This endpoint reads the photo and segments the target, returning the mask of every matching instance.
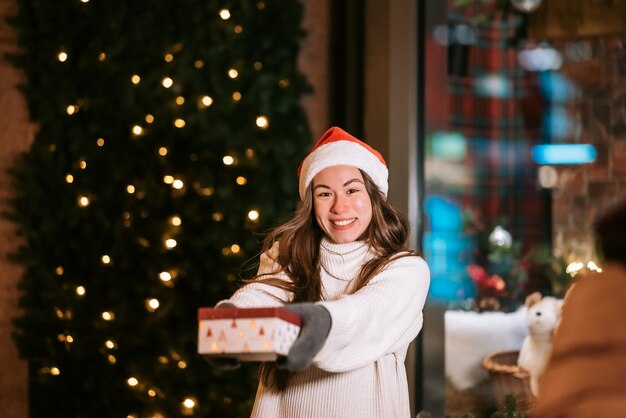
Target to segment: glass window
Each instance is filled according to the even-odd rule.
[[[470,414],[478,418],[502,408],[507,394],[512,393],[520,410],[527,410],[534,399],[527,374],[518,365],[519,350],[529,333],[526,302],[533,292],[560,302],[578,272],[599,268],[590,227],[594,214],[626,189],[623,175],[614,171],[614,162],[623,158],[616,123],[617,113],[611,111],[611,85],[616,89],[623,64],[624,25],[611,21],[612,37],[599,37],[584,25],[590,23],[583,18],[580,32],[570,36],[554,35],[554,21],[559,14],[537,1],[476,2],[449,0],[445,21],[428,28],[426,39],[424,202],[425,218],[422,247],[432,275],[430,303],[445,304],[445,369],[446,385],[445,408],[447,416]],[[446,62],[445,78],[435,71],[438,63]],[[610,11],[598,9],[588,15],[598,24],[598,15]]]

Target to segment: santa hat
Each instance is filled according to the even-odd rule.
[[[383,194],[387,197],[388,187],[388,171],[386,163],[381,154],[370,146],[354,137],[340,128],[332,127],[320,138],[311,151],[303,160],[298,170],[299,184],[299,194],[303,200],[308,187],[314,176],[324,169],[332,166],[345,165],[356,167],[366,172]]]

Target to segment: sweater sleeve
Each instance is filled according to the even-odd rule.
[[[240,308],[259,307],[269,307],[282,306],[293,298],[291,293],[277,287],[261,282],[257,280],[247,284],[240,288],[228,299],[220,301],[217,305],[224,303],[230,303]],[[269,273],[272,275],[266,277],[271,277],[287,281],[291,281],[288,277],[281,269],[279,273],[274,273],[280,267],[275,258],[278,248],[276,243],[268,252],[261,255],[259,268],[256,276]]]
[[[408,256],[396,259],[389,264],[364,287],[358,291],[334,301],[318,302],[330,312],[332,319],[332,327],[323,348],[315,357],[314,363],[317,367],[330,372],[342,372],[358,368],[370,363],[387,354],[395,352],[406,346],[418,335],[423,323],[423,310],[430,282],[430,274],[427,264],[421,257]]]

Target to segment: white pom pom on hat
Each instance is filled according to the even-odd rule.
[[[317,142],[310,153],[304,158],[298,170],[300,199],[303,199],[312,180],[323,169],[334,166],[345,165],[356,167],[366,172],[383,194],[387,197],[388,187],[388,171],[386,163],[381,154],[369,145],[359,140],[338,127],[331,127]]]

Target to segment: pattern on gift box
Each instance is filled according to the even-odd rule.
[[[249,309],[223,308],[216,311],[209,308],[203,308],[199,314],[198,347],[198,353],[205,355],[228,356],[250,361],[268,361],[275,360],[278,355],[286,355],[300,332],[299,318],[288,315],[281,308],[258,308]]]

